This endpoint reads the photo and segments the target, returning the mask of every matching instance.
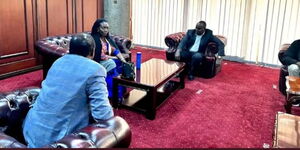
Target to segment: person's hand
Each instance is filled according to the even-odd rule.
[[[117,57],[116,56],[112,56],[108,55],[107,57],[110,59],[117,59]]]
[[[121,62],[126,63],[127,63],[127,62],[124,58],[120,52],[119,55],[120,53],[119,59]]]
[[[123,54],[125,53],[122,54],[125,59],[128,58],[129,58],[129,54]]]
[[[111,50],[114,51],[117,49],[113,46],[111,46]]]
[[[177,49],[175,53],[175,58],[176,60],[180,60],[180,51],[182,50],[178,49]]]

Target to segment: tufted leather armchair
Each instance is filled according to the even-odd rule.
[[[280,67],[279,83],[279,89],[282,94],[286,95],[286,83],[285,85],[286,80],[286,76],[288,76],[288,66],[284,65],[282,65],[281,69]],[[278,57],[281,63],[283,64],[282,62],[282,58],[284,53],[289,47],[292,44],[287,43],[282,45],[281,46],[279,50]]]
[[[218,51],[217,48],[216,43],[212,42],[210,42],[207,47],[206,51],[205,52],[205,58],[201,64],[199,69],[196,73],[196,75],[205,78],[210,78],[214,77],[217,73],[221,71],[221,66],[223,58],[220,56],[216,55],[217,51]],[[177,33],[171,34],[166,36],[165,39],[165,43],[169,48],[167,49],[166,54],[167,60],[178,61],[176,60],[175,59],[175,53],[180,42],[185,35],[187,33],[183,32],[179,32]],[[225,37],[220,35],[216,35],[216,37],[220,39],[224,44],[226,47],[227,42],[227,38]]]
[[[120,117],[116,116],[106,121],[97,122],[90,125],[71,134],[66,136],[60,140],[52,144],[46,145],[44,147],[51,148],[105,148],[122,147],[124,148],[129,147],[131,140],[131,131],[126,121]],[[26,148],[25,141],[22,132],[22,124],[30,107],[34,102],[40,91],[40,88],[31,87],[29,88],[17,90],[13,92],[7,93],[0,93],[0,148]]]
[[[53,36],[47,37],[43,39],[38,40],[35,44],[35,48],[38,53],[43,56],[43,74],[44,78],[46,77],[47,73],[54,61],[65,54],[69,52],[69,45],[71,38],[73,34],[67,34],[65,35]],[[131,54],[129,50],[130,50],[132,44],[131,40],[125,37],[121,36],[112,35],[111,37],[115,42],[118,46],[122,54],[129,54],[129,58],[126,60],[131,60]]]

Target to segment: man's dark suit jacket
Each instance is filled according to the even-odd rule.
[[[224,56],[224,45],[218,38],[213,35],[213,31],[209,29],[206,29],[204,34],[201,39],[200,46],[199,44],[198,52],[203,53],[204,55],[207,46],[209,42],[213,42],[217,43],[218,47],[219,53],[220,56]],[[193,45],[196,39],[196,30],[194,29],[190,29],[192,30],[188,30],[188,31],[184,37],[181,41],[178,47],[180,49],[184,51],[189,51],[190,49]]]
[[[288,65],[295,64],[300,61],[300,40],[295,40],[297,41],[294,41],[284,54],[282,59],[282,63],[285,65]]]

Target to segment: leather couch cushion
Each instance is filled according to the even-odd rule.
[[[15,139],[9,136],[8,136],[2,132],[0,132],[0,148],[25,148],[27,147],[23,144],[19,142]]]

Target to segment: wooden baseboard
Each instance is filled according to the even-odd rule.
[[[0,76],[0,80],[14,76],[30,72],[38,70],[43,68],[43,66],[41,65],[39,65],[37,66],[25,69],[12,72],[10,72],[5,74],[1,74]]]

